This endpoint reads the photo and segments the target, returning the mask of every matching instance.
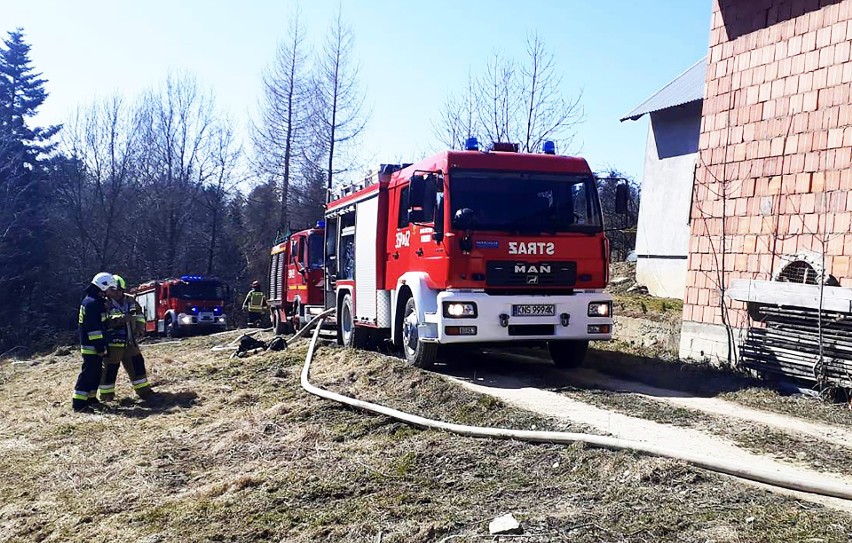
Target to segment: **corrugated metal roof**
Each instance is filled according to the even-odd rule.
[[[622,121],[629,120],[637,120],[646,114],[696,101],[703,100],[707,63],[707,57],[704,57],[676,78],[620,119]]]

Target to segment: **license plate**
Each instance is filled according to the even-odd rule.
[[[522,305],[512,305],[512,314],[517,317],[532,316],[555,316],[555,304],[524,304]]]

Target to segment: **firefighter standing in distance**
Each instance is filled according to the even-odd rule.
[[[267,301],[261,289],[259,281],[252,281],[252,288],[247,295],[242,306],[243,310],[248,312],[248,317],[247,321],[249,325],[260,326],[264,315],[268,307]]]
[[[137,395],[143,399],[150,398],[153,394],[147,376],[144,360],[136,338],[141,337],[144,330],[145,318],[141,307],[133,296],[126,294],[126,282],[122,277],[114,275],[117,288],[114,293],[109,294],[107,323],[108,357],[104,360],[99,389],[100,401],[112,401],[115,397],[115,385],[120,363],[123,366]]]
[[[81,351],[83,362],[74,390],[72,402],[72,409],[77,412],[92,412],[94,407],[100,404],[96,397],[103,359],[107,354],[107,344],[104,332],[106,318],[105,295],[116,291],[116,281],[111,273],[101,272],[96,275],[84,291],[85,295],[81,303],[78,317]]]

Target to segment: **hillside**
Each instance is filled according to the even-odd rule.
[[[223,339],[207,337],[144,347],[160,400],[149,406],[128,398],[129,387],[121,374],[117,407],[101,415],[71,414],[68,396],[79,363],[77,355],[52,355],[24,364],[2,363],[0,372],[0,541],[246,541],[474,542],[488,536],[489,520],[512,512],[525,529],[522,541],[847,541],[852,525],[850,515],[784,496],[674,461],[588,448],[468,438],[416,428],[310,396],[299,387],[299,377],[307,342],[296,343],[285,351],[235,359],[209,349]],[[586,430],[582,426],[533,415],[458,386],[438,374],[412,369],[396,358],[377,353],[353,352],[325,344],[318,352],[312,373],[314,382],[330,389],[446,421],[524,429]]]

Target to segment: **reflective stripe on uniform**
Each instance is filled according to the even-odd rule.
[[[132,385],[134,390],[137,390],[151,385],[148,381],[147,377],[145,378],[139,379],[131,382]]]
[[[90,340],[103,339],[103,332],[100,330],[94,330],[96,331],[91,331],[87,333],[89,341]]]
[[[109,346],[112,347],[125,347],[126,345],[126,340],[122,339],[117,339],[109,342]]]
[[[136,321],[140,323],[144,323],[146,322],[146,318],[145,317],[140,315],[136,317]]]
[[[78,400],[88,400],[88,392],[83,391],[75,390],[73,395],[73,399]]]
[[[99,354],[95,347],[86,345],[81,345],[81,352],[82,354],[95,355]]]
[[[251,292],[249,300],[248,309],[251,312],[262,312],[263,310],[262,303],[264,295],[262,292]]]
[[[100,393],[114,393],[115,391],[115,384],[110,384],[112,385],[100,385],[98,389]]]

